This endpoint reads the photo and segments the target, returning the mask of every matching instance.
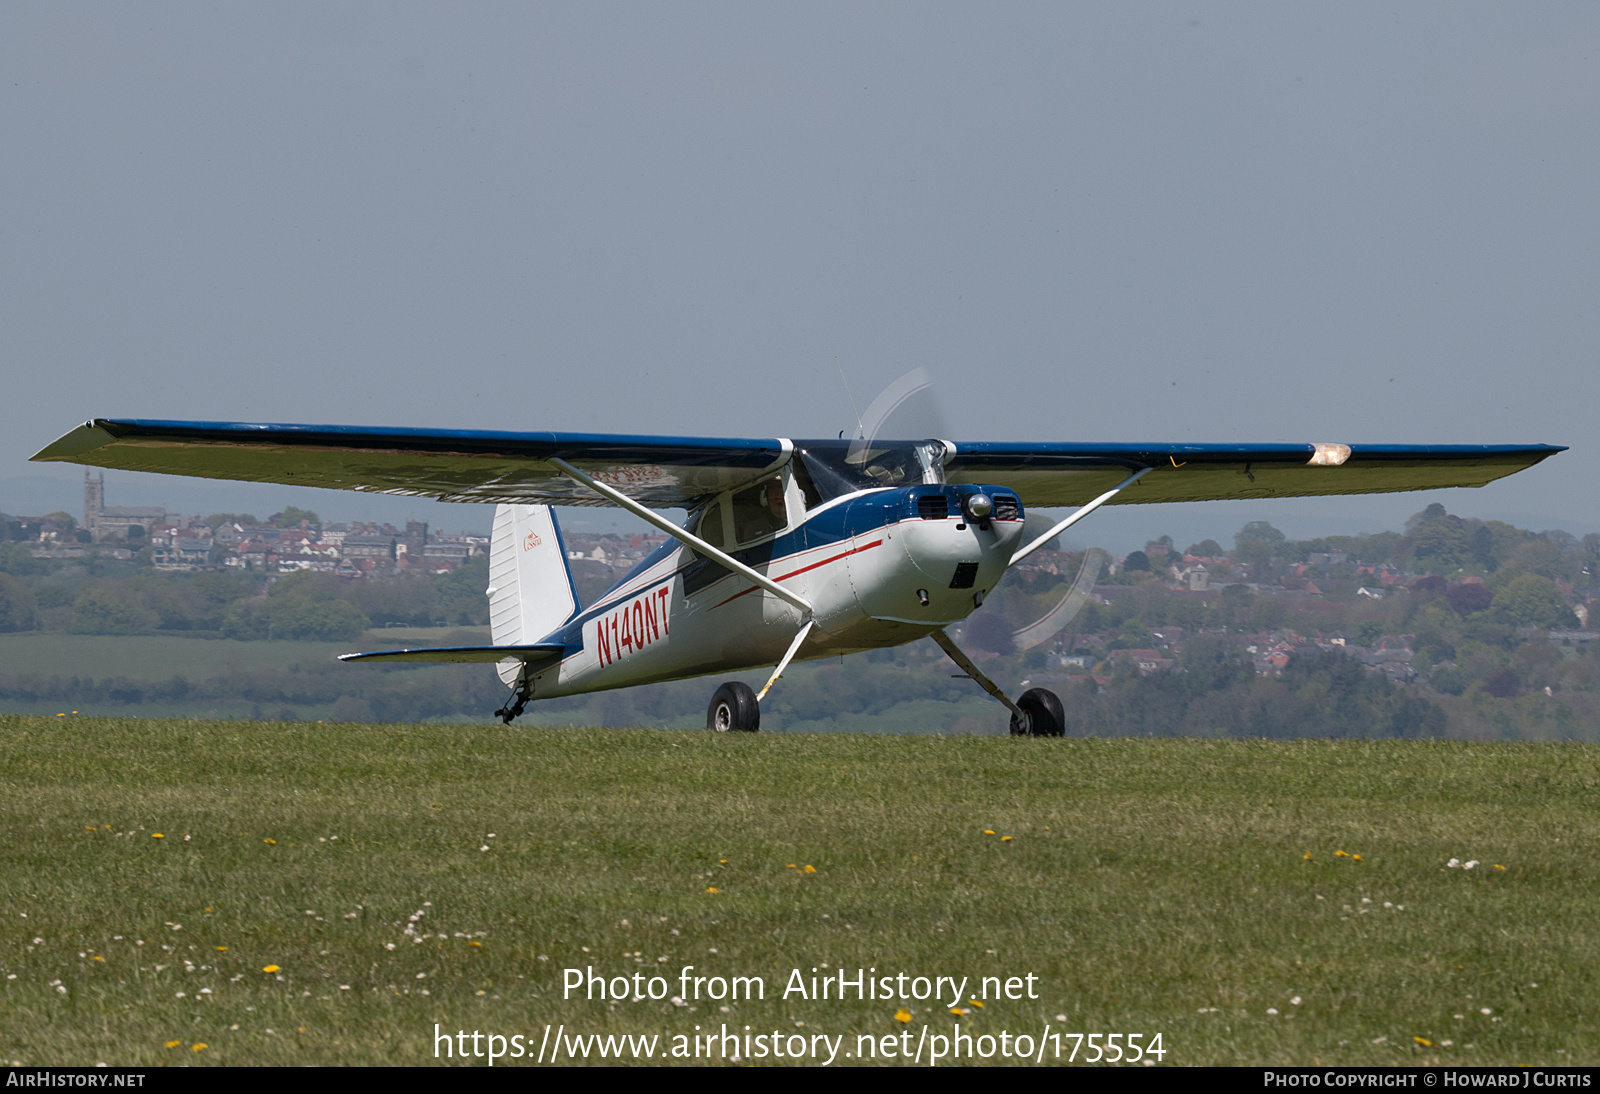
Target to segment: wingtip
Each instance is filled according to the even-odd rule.
[[[83,454],[100,447],[114,438],[101,428],[103,419],[89,419],[60,437],[29,457],[29,462],[84,462],[79,459]]]

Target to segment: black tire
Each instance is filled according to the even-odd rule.
[[[1011,718],[1010,729],[1012,736],[1061,737],[1065,734],[1064,710],[1060,700],[1052,691],[1041,688],[1027,690],[1017,701],[1017,705],[1028,715],[1026,726],[1014,713]]]
[[[742,732],[755,732],[759,730],[760,709],[753,689],[741,682],[728,682],[721,685],[714,694],[708,707],[707,726],[709,730],[721,732],[735,731]]]

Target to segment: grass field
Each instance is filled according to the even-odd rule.
[[[371,631],[358,640],[338,642],[240,641],[229,639],[201,639],[162,635],[85,635],[39,632],[0,635],[0,671],[102,678],[120,676],[158,680],[181,676],[196,682],[234,665],[250,669],[285,669],[294,665],[328,661],[338,654],[359,650],[390,648],[418,640],[435,641],[445,638],[489,642],[487,629],[442,627],[438,628],[390,628]]]
[[[197,682],[235,665],[247,668],[287,668],[294,664],[326,660],[359,647],[359,643],[245,642],[228,639],[196,639],[166,636],[104,636],[37,632],[0,635],[0,666],[5,672],[102,678],[120,676],[158,680],[181,676]]]
[[[677,1034],[721,1026],[804,1035],[881,1035],[1018,1032],[1161,1033],[1166,1063],[1596,1063],[1600,986],[1596,986],[1600,749],[1591,746],[1372,741],[1019,740],[971,737],[695,733],[2,717],[0,737],[0,1059],[28,1064],[413,1063],[432,1061],[434,1026],[540,1038],[547,1022],[577,1033]],[[782,999],[791,969],[966,977],[1036,977],[1038,999],[910,1005],[903,1025],[897,1002]],[[660,972],[679,994],[678,971],[764,977],[765,1000],[612,1003],[562,998],[562,968],[591,966],[612,975]]]

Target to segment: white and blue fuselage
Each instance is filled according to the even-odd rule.
[[[729,554],[812,604],[815,624],[795,658],[808,659],[903,644],[966,618],[998,583],[1021,539],[1024,515],[1017,495],[1007,488],[929,484],[857,491],[806,509],[804,494],[787,469],[773,480],[784,492],[785,527],[749,543],[730,542]],[[607,593],[542,641],[563,646],[559,661],[528,669],[532,696],[545,698],[773,665],[783,656],[803,622],[801,609],[676,541],[667,541]],[[983,492],[994,500],[990,518],[970,521],[964,514],[963,497]],[[520,667],[506,662],[501,673],[511,683]]]

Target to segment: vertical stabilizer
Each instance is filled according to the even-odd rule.
[[[548,506],[500,505],[496,510],[490,544],[490,584],[487,590],[490,608],[491,640],[494,645],[534,644],[546,638],[578,612],[579,606],[554,512]],[[515,681],[517,668],[502,665],[501,677],[509,684]]]

